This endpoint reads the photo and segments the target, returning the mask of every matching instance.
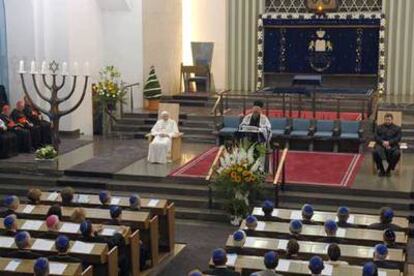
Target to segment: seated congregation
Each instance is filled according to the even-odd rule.
[[[113,196],[107,191],[102,191],[97,195],[76,193],[72,187],[67,187],[58,192],[43,192],[38,189],[29,189],[25,203],[21,203],[19,197],[11,195],[4,198],[4,206],[1,211],[0,240],[0,258],[16,271],[21,262],[29,263],[35,275],[43,276],[51,274],[60,274],[56,271],[73,271],[73,275],[138,275],[143,271],[155,267],[159,262],[162,254],[169,253],[174,245],[174,204],[160,199],[141,198],[136,194],[126,197]]]
[[[11,107],[7,104],[2,105],[0,117],[0,158],[8,158],[16,155],[19,153],[29,153],[43,146],[51,144],[51,124],[47,121],[43,120],[42,116],[39,111],[35,109],[28,99],[25,96],[24,100],[17,101],[15,108],[11,111]]]
[[[247,216],[238,230],[228,237],[225,248],[218,248],[213,251],[210,262],[211,269],[202,272],[198,269],[189,272],[189,276],[208,275],[249,275],[253,276],[288,275],[361,275],[365,276],[386,275],[401,275],[405,265],[408,228],[408,220],[400,217],[394,217],[394,211],[387,207],[381,208],[380,217],[369,215],[351,213],[348,207],[339,207],[336,213],[314,211],[311,205],[305,204],[301,210],[275,209],[272,201],[265,201],[261,207],[256,207],[251,215]]]

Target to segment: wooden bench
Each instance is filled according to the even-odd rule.
[[[97,265],[103,265],[106,267],[107,275],[110,276],[114,276],[118,275],[118,250],[116,246],[109,251],[107,244],[101,243],[82,243],[75,241],[70,241],[70,245],[68,250],[69,254],[80,259],[85,261],[90,264]],[[57,250],[55,249],[54,240],[42,239],[31,239],[31,251],[36,252],[44,256],[48,256],[57,254]],[[4,256],[6,254],[14,250],[18,250],[15,244],[13,237],[0,236],[0,255]],[[79,244],[85,244],[92,247],[90,252],[79,250]],[[76,251],[75,252],[75,247],[78,247]]]
[[[338,228],[337,237],[343,239],[343,244],[356,244],[372,246],[383,242],[383,231],[367,229],[343,228]],[[277,222],[270,222],[258,221],[258,227],[253,231],[247,231],[248,230],[245,224],[245,220],[241,223],[240,229],[246,230],[249,236],[256,236],[278,238],[287,238],[291,237],[289,229],[289,223]],[[324,227],[320,225],[306,225],[304,224],[302,229],[301,236],[305,237],[309,240],[317,240],[326,237]],[[406,245],[408,239],[406,234],[402,232],[396,232],[396,244]]]
[[[150,213],[146,212],[132,211],[122,211],[122,224],[131,227],[132,231],[139,229],[141,238],[144,243],[148,245],[151,253],[151,257],[152,265],[154,266],[159,263],[159,239],[158,220],[158,216],[151,217]],[[16,211],[19,218],[27,218],[44,219],[50,206],[44,205],[31,205],[21,204]],[[87,219],[94,223],[103,223],[107,222],[111,219],[110,217],[109,210],[103,209],[84,208],[85,210]],[[63,220],[69,220],[75,208],[76,207],[62,207],[62,216]]]
[[[227,239],[226,246],[227,253],[235,253],[245,255],[253,255],[262,256],[269,251],[277,251],[284,256],[287,246],[288,240],[277,239],[256,237],[247,237],[242,247],[238,247],[235,243],[231,234]],[[341,251],[341,260],[346,261],[354,265],[363,265],[364,263],[372,260],[374,251],[374,247],[367,247],[363,246],[339,244]],[[322,257],[326,260],[328,260],[327,251],[329,244],[327,243],[312,242],[306,241],[298,241],[300,247],[299,256],[303,257],[303,260],[309,260],[313,255],[318,255]],[[387,260],[395,263],[400,266],[400,270],[404,270],[405,256],[403,249],[392,249],[390,248],[388,252]]]
[[[75,240],[81,238],[82,236],[79,229],[79,224],[61,222],[59,231],[55,232],[49,231],[44,221],[39,220],[17,219],[16,221],[17,229],[28,231],[32,237],[45,237],[53,239],[57,237],[59,234],[63,234]],[[129,245],[130,249],[130,255],[132,274],[134,276],[140,275],[140,268],[139,259],[140,257],[139,230],[136,230],[132,235],[130,227],[124,227],[113,225],[102,225],[103,229],[100,233],[101,236],[108,237],[112,236],[114,232],[119,232],[124,236],[126,245]],[[7,230],[4,228],[3,219],[0,219],[0,233],[4,234]]]
[[[255,207],[252,212],[252,216],[253,215],[262,220],[279,221],[289,222],[292,219],[302,219],[301,210],[279,209],[275,208],[272,213],[271,217],[265,217],[261,207]],[[371,224],[379,222],[379,216],[371,215],[360,214],[356,214],[352,213],[347,221],[352,224],[356,227],[366,227]],[[329,212],[315,211],[312,217],[312,221],[316,223],[323,224],[327,219],[336,220],[337,218],[337,214],[333,212]],[[408,230],[408,225],[409,223],[407,218],[399,217],[393,217],[393,223],[407,230]]]
[[[227,266],[239,272],[243,275],[249,275],[254,272],[266,269],[263,261],[263,257],[238,255],[234,254],[228,254],[228,259]],[[306,261],[279,259],[279,264],[275,271],[284,275],[310,275],[310,272],[308,268],[308,262]],[[348,276],[353,275],[362,275],[362,266],[352,266],[348,265],[340,266],[332,266],[325,262],[325,269],[322,275]],[[383,269],[379,269],[379,275],[396,276],[401,276],[404,274],[398,270]],[[211,260],[209,265],[212,265]]]
[[[141,198],[141,209],[150,212],[154,215],[158,215],[159,221],[160,241],[166,240],[165,244],[160,244],[161,248],[165,247],[170,252],[174,250],[175,242],[175,207],[174,203],[168,203],[168,201],[164,199]],[[84,207],[101,207],[102,205],[98,195],[86,194],[75,194],[73,204]],[[59,192],[42,192],[41,199],[41,203],[49,205],[56,203],[61,203],[61,197]],[[124,208],[129,208],[129,197],[121,196],[112,196],[112,201],[114,204]],[[110,205],[106,206],[109,208]]]
[[[0,274],[4,276],[33,276],[33,268],[35,260],[25,259],[16,259],[6,258],[0,257]],[[89,266],[82,272],[82,265],[79,263],[51,262],[49,263],[50,275],[77,276],[93,276],[93,267]],[[64,270],[60,274],[60,269]],[[57,263],[60,266],[56,266]]]

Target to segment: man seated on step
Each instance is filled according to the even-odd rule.
[[[243,119],[239,127],[239,131],[237,133],[238,139],[245,138],[249,139],[251,142],[264,143],[268,143],[270,140],[272,135],[270,122],[266,115],[262,114],[262,109],[264,105],[262,101],[255,101],[252,109],[252,113],[246,115]],[[254,128],[256,128],[258,132],[253,131]]]
[[[166,110],[161,113],[161,119],[157,121],[151,130],[151,135],[155,137],[149,145],[148,160],[151,163],[158,163],[163,164],[167,163],[169,153],[171,150],[172,138],[179,134],[177,123],[173,120],[169,118],[169,114]]]
[[[266,268],[267,269],[259,272],[252,273],[251,276],[281,276],[281,274],[276,273],[276,266],[277,268],[279,262],[279,258],[277,253],[273,251],[268,251],[264,256],[264,264]]]
[[[393,116],[390,112],[384,115],[384,124],[377,127],[375,134],[375,139],[376,143],[375,148],[373,152],[373,158],[376,164],[378,171],[378,175],[381,177],[387,176],[391,176],[391,173],[395,168],[400,158],[401,154],[399,147],[399,143],[402,137],[401,128],[393,123]],[[388,166],[385,171],[383,164],[383,160],[387,160]]]
[[[214,268],[204,271],[204,274],[210,275],[225,276],[236,276],[240,275],[239,273],[232,270],[227,267],[227,254],[225,250],[221,248],[220,248],[213,250],[212,257],[212,261],[214,265]]]

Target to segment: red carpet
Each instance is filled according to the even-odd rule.
[[[337,118],[337,114],[336,112],[328,111],[319,111],[315,113],[315,118],[319,120],[336,120]],[[362,118],[361,113],[349,112],[341,112],[340,115],[340,119],[343,120],[348,120],[352,121],[361,120]],[[313,119],[313,112],[309,111],[301,111],[300,117],[298,111],[292,111],[292,118],[296,118]],[[276,118],[283,117],[283,111],[281,110],[272,109],[270,110],[269,111],[269,118]],[[289,112],[290,111],[286,110],[286,116],[289,116]],[[246,110],[246,113],[251,113],[251,110]]]
[[[357,154],[334,153],[314,152],[309,152],[289,151],[286,166],[286,175],[287,183],[343,187],[351,187],[362,164],[363,159],[363,155]],[[178,177],[205,178],[214,159],[218,151],[218,147],[214,147],[195,158],[183,166],[172,172],[170,176]]]

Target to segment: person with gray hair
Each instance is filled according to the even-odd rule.
[[[177,135],[179,132],[177,124],[175,121],[169,118],[169,114],[166,110],[161,113],[161,119],[157,121],[151,130],[151,135],[155,137],[150,144],[149,148],[148,157],[148,161],[151,163],[157,163],[164,164],[168,162],[168,155],[171,149],[172,142],[172,138]]]

